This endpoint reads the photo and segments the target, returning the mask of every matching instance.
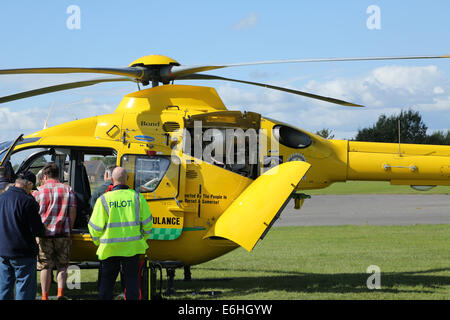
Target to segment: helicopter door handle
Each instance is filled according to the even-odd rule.
[[[122,138],[123,145],[124,144],[128,143],[127,142],[126,137],[127,134],[126,131],[123,131]]]
[[[417,167],[413,165],[409,166],[393,166],[386,164],[384,164],[383,167],[384,170],[387,171],[392,168],[402,168],[409,169],[413,172],[417,171]]]
[[[174,197],[172,198],[174,199],[176,203],[179,208],[182,208],[179,201],[177,200],[176,195],[177,194],[173,193]]]
[[[117,125],[113,125],[106,133],[107,135],[111,137],[110,133],[113,129],[117,128],[120,132],[120,130]]]

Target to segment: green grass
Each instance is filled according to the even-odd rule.
[[[192,281],[183,281],[183,270],[178,269],[175,281],[176,294],[165,298],[172,299],[234,299],[238,300],[253,299],[390,299],[450,299],[450,225],[380,226],[278,227],[271,230],[263,241],[250,253],[241,248],[212,261],[192,267]],[[425,192],[418,192],[407,186],[393,186],[386,182],[349,181],[345,183],[336,183],[325,189],[304,191],[310,195],[329,194],[450,194],[450,187],[439,186]],[[74,299],[97,299],[97,270],[81,270],[81,290],[66,290],[67,295]],[[369,265],[378,265],[381,270],[381,290],[369,290],[366,285],[367,278],[371,275],[365,272]],[[117,281],[115,293],[120,294],[120,285]],[[49,295],[56,295],[56,289],[54,284]],[[164,280],[163,289],[167,285]]]
[[[183,270],[178,268],[175,280],[176,294],[166,298],[173,299],[234,299],[238,300],[255,299],[296,299],[450,299],[450,225],[378,226],[366,226],[298,227],[281,227],[273,228],[262,242],[250,253],[241,248],[212,261],[192,267],[192,281],[183,281]],[[68,290],[67,295],[73,298],[96,299],[97,270],[82,270],[82,290]],[[381,270],[381,290],[368,290],[366,283],[369,276],[365,271],[369,265],[378,265]],[[121,292],[117,286],[117,293]]]
[[[313,195],[342,194],[421,194],[450,194],[450,186],[437,186],[428,191],[416,191],[409,186],[399,185],[392,185],[388,182],[382,181],[348,181],[346,182],[337,182],[326,188],[313,190],[305,190],[305,193]]]

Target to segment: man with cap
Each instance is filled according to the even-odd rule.
[[[35,300],[37,288],[37,275],[36,264],[38,252],[38,246],[34,237],[44,236],[44,227],[39,214],[39,205],[30,194],[36,182],[36,178],[34,174],[28,171],[18,175],[14,185],[9,187],[8,190],[0,195],[0,300],[10,300],[14,299],[14,286],[16,290],[15,299],[20,300]]]

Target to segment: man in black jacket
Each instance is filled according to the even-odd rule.
[[[15,298],[18,300],[34,300],[36,297],[37,285],[37,278],[36,263],[38,251],[38,247],[35,238],[44,234],[44,229],[39,212],[39,205],[30,193],[36,182],[36,178],[34,174],[30,172],[25,172],[17,177],[14,186],[10,186],[7,191],[0,195],[0,300],[13,300],[14,285],[16,288],[16,294]]]
[[[10,182],[7,176],[7,171],[6,167],[0,167],[0,194],[4,191]]]

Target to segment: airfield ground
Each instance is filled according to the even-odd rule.
[[[425,193],[414,192],[408,187],[392,187],[380,184],[355,183],[337,185],[327,189],[311,192],[313,198],[307,199],[301,211],[294,210],[292,202],[287,206],[279,219],[263,241],[250,253],[241,248],[215,260],[191,268],[193,281],[183,281],[183,271],[179,268],[175,281],[176,294],[166,298],[173,299],[230,299],[234,300],[259,299],[395,299],[450,299],[450,188],[441,187]],[[67,296],[74,299],[96,299],[97,270],[81,270],[81,290],[67,290]],[[366,282],[373,273],[367,273],[367,268],[374,265],[380,268],[381,289],[369,289]],[[383,194],[386,188],[394,188],[388,191],[395,194]],[[117,293],[121,292],[117,283]]]

